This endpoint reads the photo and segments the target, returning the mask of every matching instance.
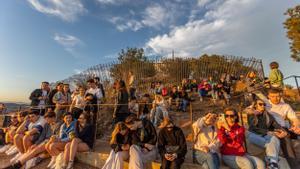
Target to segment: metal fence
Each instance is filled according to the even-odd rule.
[[[137,88],[141,90],[149,89],[151,82],[160,81],[165,84],[167,83],[179,85],[183,79],[195,79],[199,82],[201,79],[211,77],[216,80],[222,76],[231,75],[238,77],[241,75],[245,75],[250,71],[255,71],[260,79],[264,79],[264,73],[261,59],[251,58],[246,58],[234,56],[219,56],[215,55],[209,56],[204,56],[198,57],[184,57],[163,58],[141,61],[130,61],[122,62],[116,61],[105,64],[99,64],[91,67],[62,81],[71,84],[71,86],[75,86],[79,84],[84,84],[86,80],[92,77],[99,77],[105,88],[109,88],[115,79],[122,79],[127,82],[129,71],[133,72],[134,76],[137,81]]]

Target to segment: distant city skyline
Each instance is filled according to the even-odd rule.
[[[271,1],[257,0],[194,0],[188,1],[176,0],[154,1],[140,0],[66,0],[62,1],[50,0],[4,0],[0,7],[0,75],[1,79],[0,86],[0,102],[5,101],[29,102],[28,98],[32,90],[40,87],[40,82],[45,81],[53,82],[64,79],[95,64],[111,62],[116,59],[118,52],[129,47],[140,47],[145,49],[147,55],[157,55],[162,56],[171,55],[173,49],[176,56],[198,56],[205,53],[210,54],[230,55],[248,57],[257,57],[263,60],[265,71],[268,75],[268,64],[274,60],[280,63],[280,68],[285,76],[296,74],[300,75],[299,63],[293,62],[290,57],[289,44],[283,24],[286,18],[283,13],[289,8],[299,4],[300,0],[292,1],[275,0]]]

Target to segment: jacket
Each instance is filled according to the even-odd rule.
[[[31,94],[29,98],[31,101],[31,106],[38,106],[40,102],[40,100],[38,98],[42,96],[43,92],[42,89],[35,89]],[[47,102],[48,101],[45,101],[45,105]]]
[[[230,131],[227,130],[223,127],[222,126],[218,132],[218,137],[222,145],[220,149],[222,155],[223,155],[244,156],[246,152],[244,145],[245,137],[245,128],[237,123],[236,123],[231,127]]]

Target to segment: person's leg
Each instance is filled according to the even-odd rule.
[[[250,160],[252,164],[255,169],[265,169],[266,168],[265,165],[264,161],[259,158],[254,156],[246,155],[246,157]]]
[[[74,161],[75,156],[77,152],[86,152],[90,150],[90,149],[87,144],[83,142],[79,139],[78,138],[74,138],[71,143],[70,151],[69,160],[70,161]]]
[[[39,154],[46,151],[45,146],[45,144],[40,144],[42,145],[39,145],[35,148],[29,152],[24,154],[24,157],[23,155],[20,159],[19,157],[19,162],[23,165],[29,160],[35,157]]]
[[[111,150],[109,157],[107,158],[105,163],[103,167],[101,168],[104,169],[113,169],[113,165],[115,160],[116,152],[115,154],[114,150]]]
[[[161,168],[159,169],[169,169],[170,167],[170,161],[166,160],[165,157],[162,157]]]
[[[184,160],[185,159],[179,158],[181,159],[176,159],[172,162],[170,162],[170,167],[168,168],[173,169],[180,169],[182,164],[183,164]]]
[[[70,157],[71,146],[71,142],[70,142],[65,145],[64,154],[64,164],[68,164]]]
[[[33,136],[25,135],[23,138],[24,151],[27,152],[27,150],[31,147],[32,143]]]
[[[128,159],[129,157],[129,155],[128,151],[120,151],[118,152],[117,152],[113,163],[113,167],[111,168],[116,169],[123,169],[124,167],[124,161]]]
[[[16,134],[14,138],[14,145],[16,146],[19,151],[19,152],[24,153],[25,151],[24,152],[23,139],[24,135],[20,134]]]
[[[184,99],[183,100],[182,105],[183,103],[182,110],[185,111],[187,110],[188,100]]]
[[[52,143],[50,146],[50,150],[53,155],[53,156],[57,156],[58,155],[63,151],[64,151],[64,148],[66,144],[65,142],[54,142],[56,143]]]
[[[251,161],[245,156],[235,156],[223,155],[222,158],[225,164],[232,169],[254,169],[254,167]]]
[[[143,160],[142,156],[141,147],[140,147],[136,145],[132,145],[130,148],[129,153],[130,158],[129,161],[129,168],[132,169],[143,169],[144,167]]]
[[[219,164],[219,162],[220,164],[219,159],[216,158],[214,154],[210,153],[205,153],[201,151],[196,150],[195,153],[195,157],[197,162],[205,169],[218,169]]]

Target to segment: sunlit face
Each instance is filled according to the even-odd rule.
[[[85,89],[81,88],[79,90],[80,95],[84,95],[85,93]]]
[[[208,120],[207,122],[209,123],[206,125],[214,125],[216,122],[218,118],[218,115],[216,114],[212,114],[212,115]]]
[[[41,86],[42,91],[43,90],[47,90],[49,88],[49,84],[45,83],[42,83]]]
[[[87,120],[86,119],[84,115],[82,114],[81,114],[78,119],[78,122],[81,124],[85,124]]]
[[[133,131],[137,130],[138,126],[138,122],[136,121],[135,121],[131,123],[126,125],[129,129]]]
[[[256,110],[260,112],[264,112],[265,110],[265,103],[264,102],[259,100],[258,102],[257,100],[256,106]]]
[[[46,117],[45,119],[48,124],[51,124],[55,122],[56,121],[55,117]]]
[[[64,86],[61,84],[62,85],[58,85],[57,88],[58,91],[63,91]]]
[[[279,104],[281,100],[281,94],[279,93],[269,93],[268,96],[269,100],[274,104]]]
[[[38,120],[38,116],[34,114],[30,114],[28,115],[29,117],[30,122],[34,123],[35,122]]]
[[[69,85],[64,85],[63,90],[65,91],[63,92],[68,92],[70,88],[69,89]]]
[[[11,120],[13,124],[14,122],[14,124],[18,123],[18,116],[17,115],[13,115],[12,117],[11,115]]]
[[[24,117],[19,114],[18,113],[17,118],[19,123],[22,123],[23,122],[25,117]]]
[[[230,125],[231,126],[235,124],[236,118],[237,118],[234,112],[232,111],[226,111],[225,114],[225,118],[229,126]]]
[[[71,115],[67,115],[64,117],[64,121],[67,125],[71,124],[72,120],[73,120]]]

